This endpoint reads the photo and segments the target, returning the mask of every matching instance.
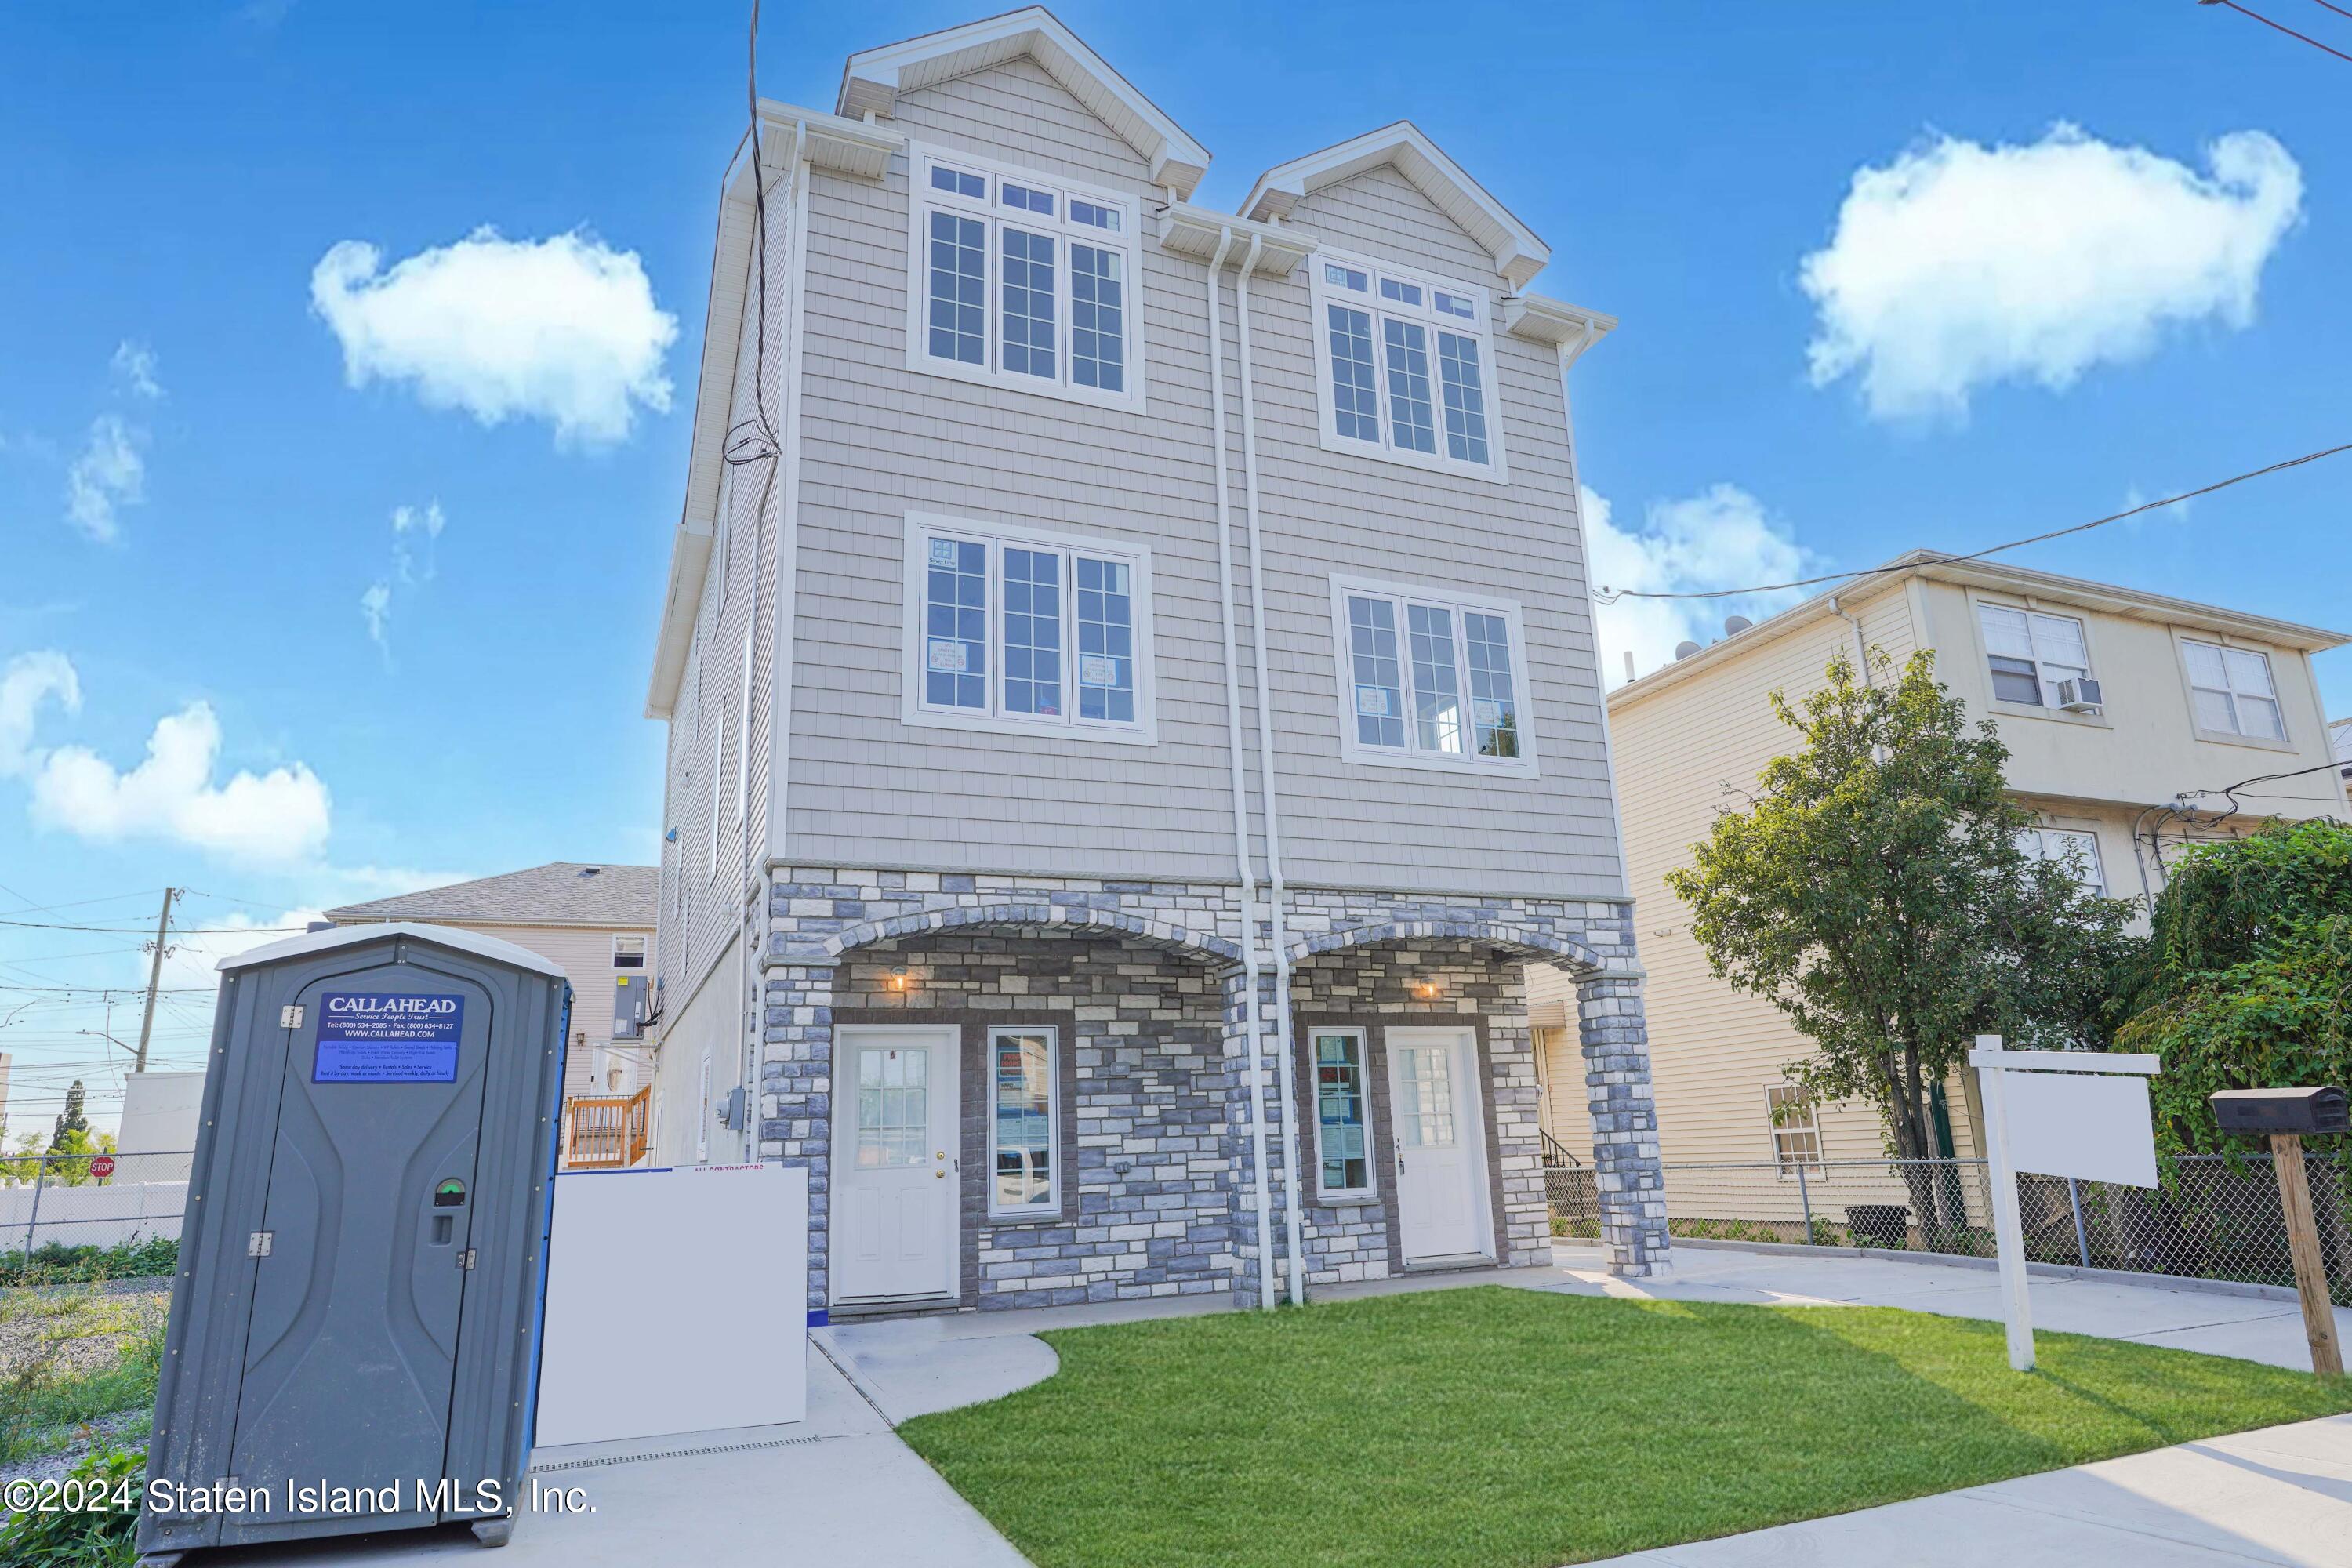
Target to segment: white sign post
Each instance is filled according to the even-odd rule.
[[[2002,1282],[2010,1363],[2020,1372],[2033,1370],[2034,1355],[2017,1176],[2021,1172],[2148,1187],[2158,1185],[2147,1081],[2160,1068],[2153,1054],[2007,1051],[1998,1035],[1979,1035],[1969,1060],[1979,1071],[2000,1275]]]

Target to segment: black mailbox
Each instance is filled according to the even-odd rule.
[[[2347,1097],[2344,1089],[2329,1086],[2294,1088],[2231,1089],[2214,1092],[2210,1099],[2221,1131],[2258,1134],[2274,1133],[2315,1134],[2352,1131],[2352,1113],[2347,1113]]]

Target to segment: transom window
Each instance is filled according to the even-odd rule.
[[[1988,654],[1993,694],[1997,700],[2032,706],[2059,707],[2059,681],[2086,678],[2090,672],[2085,637],[2081,620],[1981,602],[1978,609]]]
[[[1818,1172],[1822,1164],[1822,1142],[1813,1103],[1801,1086],[1777,1084],[1765,1086],[1768,1117],[1777,1169],[1784,1178],[1801,1169]]]
[[[1138,267],[1134,205],[1107,192],[1077,191],[1049,176],[1003,170],[960,156],[917,152],[909,356],[921,368],[962,378],[987,380],[1052,394],[1126,405],[1140,401],[1134,286]]]
[[[944,519],[914,517],[908,529],[908,721],[955,721],[972,727],[1079,732],[1099,739],[1149,742],[1151,738],[1149,554],[1139,548],[1041,533],[992,530]]]
[[[2181,644],[2188,667],[2197,724],[2201,730],[2262,740],[2284,741],[2286,735],[2267,655],[2258,651],[2185,639]]]
[[[1317,1148],[1320,1168],[1318,1189],[1323,1194],[1369,1193],[1371,1184],[1369,1152],[1369,1105],[1364,1031],[1358,1029],[1313,1031],[1317,1116]]]
[[[1531,772],[1534,758],[1525,725],[1527,680],[1516,605],[1451,602],[1408,589],[1335,580],[1334,609],[1342,686],[1343,752],[1362,760]]]
[[[2095,834],[2088,831],[2036,826],[2020,830],[2018,847],[2031,858],[2055,862],[2068,868],[2082,889],[2096,897],[2107,896]]]
[[[1318,378],[1326,395],[1325,447],[1500,479],[1504,476],[1498,433],[1492,426],[1493,358],[1485,291],[1319,255],[1312,261],[1313,299],[1321,351]]]
[[[994,1027],[988,1030],[991,1090],[989,1209],[995,1215],[1024,1215],[1057,1209],[1055,1112],[1057,1098],[1055,1078],[1057,1030],[1051,1027]]]

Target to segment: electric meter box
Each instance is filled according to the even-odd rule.
[[[146,1509],[137,1532],[142,1560],[167,1563],[187,1550],[470,1521],[486,1543],[506,1539],[529,1453],[569,988],[558,965],[519,946],[456,928],[404,922],[322,930],[225,960],[150,1448]]]

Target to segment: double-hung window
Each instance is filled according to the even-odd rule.
[[[2095,834],[2088,831],[2034,826],[2020,830],[2018,845],[2029,858],[2056,862],[2068,869],[2083,890],[2095,897],[2107,896]]]
[[[1491,306],[1484,290],[1318,252],[1310,263],[1318,347],[1318,379],[1324,396],[1323,447],[1499,480],[1505,478],[1499,429],[1496,422],[1493,340],[1488,329]]]
[[[1058,1032],[1053,1027],[1000,1026],[988,1030],[990,1115],[988,1209],[992,1215],[1024,1218],[1058,1210],[1055,1060]]]
[[[910,722],[1148,743],[1154,739],[1150,658],[1149,552],[1137,546],[918,515],[908,518],[907,700],[902,715]]]
[[[1138,208],[1128,198],[948,153],[917,150],[913,157],[909,363],[935,373],[1120,406],[1141,406],[1139,309]]]
[[[1319,1193],[1325,1196],[1368,1194],[1372,1186],[1370,1153],[1370,1107],[1365,1031],[1359,1029],[1318,1029],[1311,1032],[1316,1090],[1316,1132]]]
[[[2265,741],[2284,741],[2286,733],[2267,655],[2258,651],[2183,638],[2181,645],[2188,669],[2196,723],[2201,731]]]
[[[1766,1086],[1767,1109],[1777,1171],[1783,1178],[1792,1176],[1801,1169],[1819,1171],[1823,1161],[1822,1137],[1812,1100],[1801,1086],[1776,1084]]]
[[[1519,611],[1516,605],[1433,595],[1421,589],[1335,578],[1333,609],[1340,683],[1343,753],[1358,761],[1533,773],[1536,755],[1527,723],[1528,682]]]
[[[2021,705],[2057,708],[2060,704],[2059,681],[2088,677],[2090,666],[2083,623],[2078,619],[1981,602],[1979,608],[1994,699]]]

